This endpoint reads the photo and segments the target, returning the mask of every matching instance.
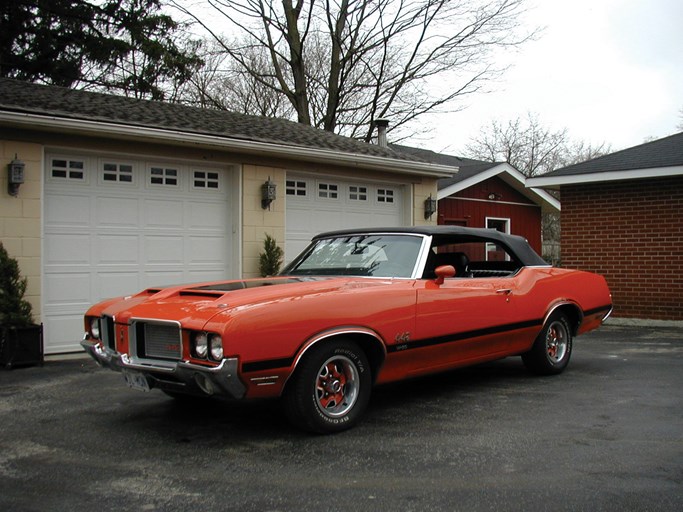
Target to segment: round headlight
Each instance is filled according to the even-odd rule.
[[[98,318],[92,318],[90,324],[90,330],[92,337],[99,340],[100,338],[100,319]]]
[[[221,336],[217,335],[212,335],[210,341],[210,351],[212,359],[217,360],[221,360],[223,357],[223,351],[222,340]]]
[[[208,351],[208,338],[206,333],[196,333],[194,341],[194,347],[195,355],[200,358],[206,358]]]

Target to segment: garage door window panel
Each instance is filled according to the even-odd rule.
[[[119,184],[130,185],[134,184],[134,164],[127,162],[103,161],[101,163],[101,174],[100,174],[102,182],[106,184],[117,183]]]
[[[64,157],[55,157],[49,159],[50,165],[50,178],[55,181],[60,181],[79,182],[84,183],[86,180],[86,160],[84,159]]]
[[[300,180],[286,180],[286,195],[290,196],[301,197],[307,197],[307,185],[306,181]]]
[[[172,187],[177,188],[180,183],[180,174],[178,169],[169,167],[159,166],[151,166],[149,169],[149,184],[154,187]]]
[[[395,192],[393,189],[385,188],[377,188],[377,202],[380,204],[385,204],[387,205],[395,203]]]
[[[354,201],[366,202],[368,199],[368,191],[367,187],[361,186],[349,186],[349,200]]]
[[[325,200],[339,200],[339,185],[334,183],[330,183],[318,182],[318,198]]]
[[[196,170],[193,173],[193,189],[217,190],[215,191],[221,190],[220,175],[218,171]]]

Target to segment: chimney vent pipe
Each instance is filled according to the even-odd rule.
[[[387,132],[387,128],[389,124],[389,119],[376,119],[374,123],[377,128],[378,132],[378,145],[381,147],[388,147]]]

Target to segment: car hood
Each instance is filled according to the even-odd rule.
[[[119,323],[127,323],[132,319],[154,319],[179,321],[182,325],[192,324],[197,327],[206,323],[217,314],[240,310],[250,306],[271,302],[291,300],[306,296],[328,294],[350,289],[388,286],[397,280],[359,277],[282,277],[211,282],[188,285],[146,289],[138,294],[102,304],[102,308],[93,307],[87,314],[94,316],[104,315],[114,316]]]

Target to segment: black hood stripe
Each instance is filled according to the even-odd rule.
[[[285,278],[255,279],[251,280],[233,281],[224,282],[193,288],[184,289],[182,293],[203,292],[220,292],[225,293],[238,290],[263,287],[268,286],[280,285],[314,281],[319,280],[312,278],[300,278],[289,277]]]

